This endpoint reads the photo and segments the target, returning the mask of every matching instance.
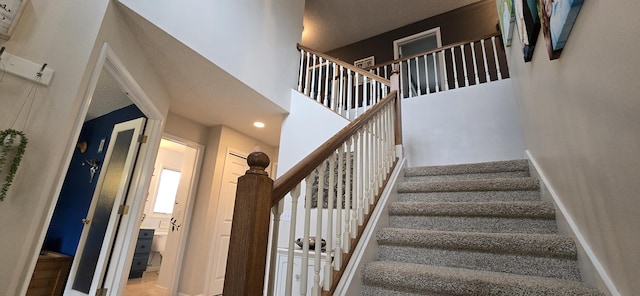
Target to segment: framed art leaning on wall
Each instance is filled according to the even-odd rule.
[[[539,32],[541,27],[538,9],[538,0],[514,0],[514,6],[516,22],[518,30],[519,37],[523,47],[524,61],[527,62],[531,61],[535,47]]]

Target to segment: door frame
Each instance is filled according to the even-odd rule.
[[[178,295],[178,291],[186,249],[192,217],[200,176],[202,164],[204,156],[204,145],[176,136],[166,133],[164,133],[162,138],[179,143],[188,147],[196,150],[196,157],[192,173],[191,183],[189,189],[189,193],[187,199],[187,204],[185,207],[184,220],[182,225],[180,226],[183,231],[178,243],[178,247],[176,251],[175,271],[167,288],[168,295]],[[144,205],[142,209],[144,212]]]
[[[94,281],[96,275],[100,275],[104,272],[108,265],[107,259],[110,255],[108,249],[111,247],[117,232],[118,216],[117,210],[129,194],[128,188],[131,183],[130,176],[134,169],[136,160],[140,146],[136,136],[144,134],[146,119],[143,117],[116,124],[111,134],[108,147],[106,150],[105,157],[102,167],[108,170],[112,157],[116,139],[120,132],[128,130],[134,130],[128,150],[124,173],[120,180],[118,193],[110,212],[110,216],[101,245],[98,260],[94,270],[94,275],[92,279],[88,295],[94,294],[99,287],[95,286],[101,284]],[[73,289],[74,279],[79,267],[79,259],[83,258],[84,248],[90,229],[94,226],[90,222],[84,226],[69,274],[69,278],[64,288],[65,294],[74,295],[85,295],[85,293]],[[101,173],[96,181],[97,185],[92,195],[91,203],[86,217],[93,219],[98,202],[99,196],[103,188],[107,173]],[[126,181],[122,182],[125,177]]]
[[[397,39],[393,41],[394,60],[398,60],[400,57],[399,47],[406,44],[423,38],[427,36],[434,35],[436,36],[437,48],[442,47],[441,32],[440,27],[436,27],[431,29],[420,32],[412,35]],[[438,60],[440,66],[438,70],[438,84],[441,88],[445,80],[443,76],[444,74],[444,62],[445,60],[444,53],[441,52],[437,54]],[[402,85],[403,81],[402,67],[402,63],[400,63],[400,68],[401,90],[404,90]],[[411,85],[408,85],[408,88],[411,88]],[[404,97],[404,94],[401,96]]]
[[[227,147],[225,154],[223,167],[221,177],[221,185],[218,189],[218,199],[216,205],[216,214],[214,218],[214,225],[212,235],[210,241],[210,247],[208,256],[208,260],[206,273],[204,289],[204,295],[209,295],[211,287],[211,276],[213,275],[215,267],[214,265],[215,261],[216,251],[214,247],[216,246],[216,240],[221,230],[218,224],[218,220],[220,215],[219,209],[222,196],[222,191],[225,171],[229,169],[226,165],[230,157],[237,157],[242,158],[246,160],[249,154],[240,150],[231,147]],[[235,203],[235,196],[234,201]]]
[[[56,184],[54,188],[55,196],[49,206],[42,230],[39,235],[38,245],[42,245],[56,205],[79,136],[97,85],[99,77],[103,69],[110,73],[116,79],[123,91],[127,93],[130,99],[147,118],[147,123],[144,133],[147,137],[147,143],[139,148],[138,156],[130,182],[129,197],[125,203],[130,206],[130,214],[123,216],[117,235],[114,239],[114,245],[110,265],[104,285],[112,291],[114,286],[123,291],[127,276],[122,271],[130,269],[124,267],[131,264],[134,249],[135,239],[133,239],[134,229],[141,215],[140,208],[143,204],[145,193],[150,181],[156,154],[159,148],[165,117],[155,104],[146,94],[126,68],[109,44],[105,42],[102,47],[93,70],[72,130],[72,135],[67,141],[67,149],[57,175]],[[32,274],[41,249],[34,249],[31,255],[30,271]],[[22,294],[26,293],[31,278],[24,280],[21,288]]]

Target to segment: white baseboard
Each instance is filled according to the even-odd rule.
[[[544,172],[528,149],[525,151],[528,158],[533,165],[540,178],[541,181],[547,189],[553,200],[553,201],[562,214],[578,242],[585,252],[603,282],[609,291],[614,296],[618,296],[622,295],[618,291],[613,282],[602,265],[586,240],[575,222],[560,199],[558,195],[547,178],[546,177]]]

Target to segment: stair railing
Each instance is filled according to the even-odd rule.
[[[508,77],[508,68],[500,31],[477,39],[456,43],[425,52],[380,64],[364,69],[382,77],[389,78],[393,69],[400,69],[401,97],[407,98],[459,88],[503,79]]]
[[[239,178],[238,183],[223,295],[255,296],[263,294],[268,243],[270,239],[270,257],[266,295],[279,295],[332,295],[335,290],[359,239],[397,161],[397,150],[401,143],[400,99],[397,95],[397,76],[393,76],[395,88],[383,99],[352,122],[274,182],[269,178],[264,170],[269,164],[268,156],[259,152],[253,152],[248,158],[249,169],[245,175]],[[290,213],[290,228],[280,237],[281,216],[285,207]],[[286,252],[286,263],[276,264],[276,251],[279,247]],[[294,261],[301,263],[294,269]],[[270,216],[274,219],[269,223]]]
[[[389,93],[390,87],[389,75],[384,78],[314,50],[298,45],[300,53],[300,66],[297,90],[337,113],[348,119],[353,120],[384,98]]]

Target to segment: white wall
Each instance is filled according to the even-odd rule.
[[[30,0],[10,41],[0,41],[0,46],[5,46],[7,51],[38,63],[46,63],[57,72],[49,87],[39,87],[29,121],[24,130],[30,140],[25,156],[6,200],[0,203],[0,234],[11,239],[0,241],[0,252],[5,255],[0,257],[0,295],[19,295],[22,284],[29,281],[35,261],[34,255],[38,253],[64,176],[64,171],[70,159],[70,152],[76,144],[72,129],[79,115],[80,107],[97,57],[104,41],[109,41],[130,72],[157,105],[162,112],[167,112],[168,100],[132,36],[117,22],[108,21],[105,26],[109,28],[98,36],[109,1],[96,1],[86,2]],[[0,87],[0,129],[10,128],[11,122],[28,92],[29,84],[24,80],[6,75]]]
[[[289,115],[283,120],[280,139],[279,161],[277,171],[277,177],[282,175],[309,154],[347,125],[349,121],[315,101],[300,93],[291,89],[291,110]]]
[[[403,145],[409,167],[466,163],[518,159],[525,159],[523,137],[520,119],[514,97],[511,79],[507,79],[488,83],[406,99],[402,103]]]
[[[621,295],[637,295],[640,285],[637,276],[640,272],[640,231],[640,203],[638,198],[640,169],[640,107],[638,75],[640,66],[637,50],[640,38],[636,28],[640,27],[640,2],[631,0],[616,1],[585,1],[559,60],[549,61],[541,33],[531,63],[523,63],[521,46],[514,35],[514,45],[507,50],[512,78],[523,120],[526,147],[536,160],[597,258]]]
[[[298,69],[299,54],[296,49],[296,44],[301,40],[304,1],[292,0],[275,0],[269,1],[255,0],[179,1],[163,0],[149,1],[119,0],[125,5],[223,69],[284,109],[288,111],[289,97],[288,90],[295,86]]]

